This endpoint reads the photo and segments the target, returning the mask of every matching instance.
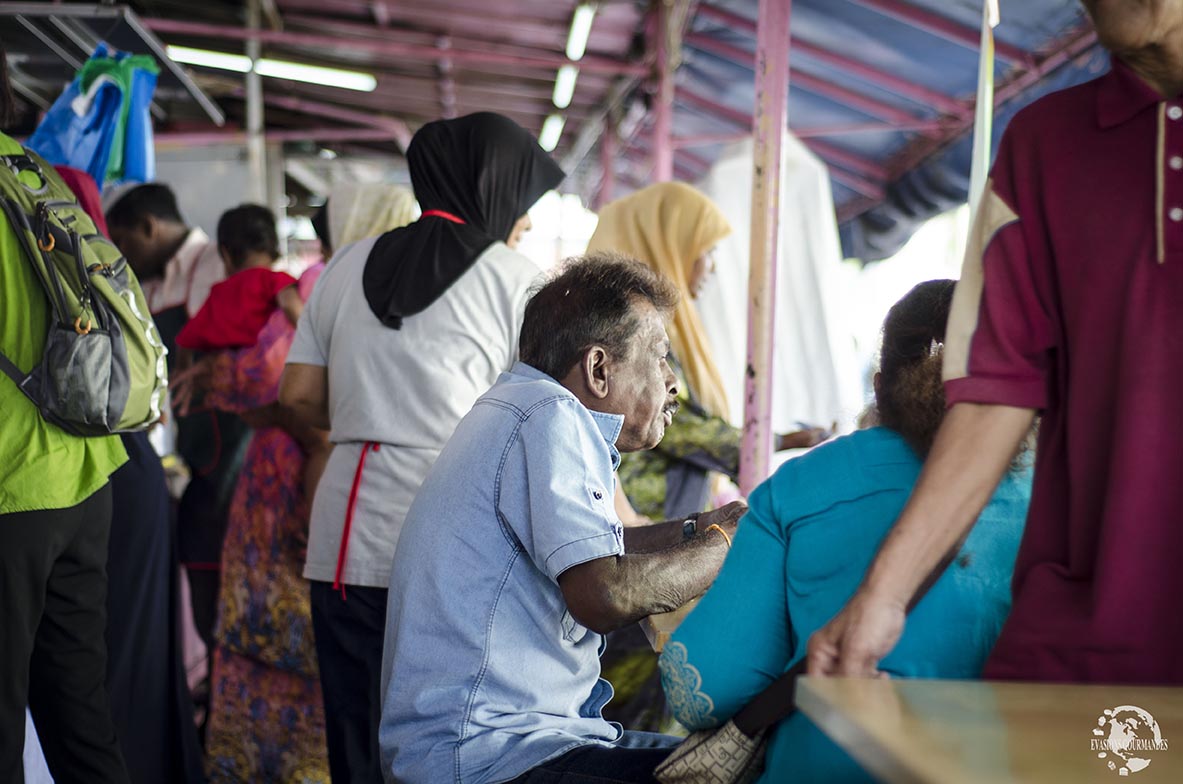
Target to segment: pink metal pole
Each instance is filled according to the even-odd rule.
[[[674,97],[674,84],[669,47],[671,28],[671,7],[674,0],[659,0],[655,33],[656,41],[657,97],[654,115],[653,147],[654,163],[654,179],[659,182],[673,180],[674,154],[672,131],[672,121]]]
[[[782,142],[787,125],[787,108],[789,72],[789,27],[791,0],[760,0],[755,71],[754,165],[751,211],[751,261],[749,281],[749,309],[748,352],[745,382],[744,433],[741,445],[739,483],[741,492],[747,495],[770,474],[773,336],[775,320],[776,275],[779,258],[779,228]]]

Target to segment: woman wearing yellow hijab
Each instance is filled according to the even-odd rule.
[[[704,194],[683,183],[669,182],[652,185],[604,206],[587,251],[612,251],[638,259],[673,282],[681,295],[668,328],[671,344],[671,365],[678,376],[681,407],[655,450],[623,454],[619,469],[620,484],[637,513],[658,520],[684,519],[706,508],[710,500],[712,472],[734,478],[738,472],[741,431],[727,422],[728,405],[725,389],[693,301],[713,268],[712,249],[733,230],[722,213]],[[617,690],[604,715],[632,730],[670,731],[653,652],[635,626],[610,635],[602,672]],[[820,429],[778,437],[777,448],[812,445],[823,436]],[[627,523],[628,509],[617,508]]]
[[[712,357],[707,337],[693,302],[714,266],[711,250],[733,230],[724,216],[708,197],[685,183],[669,182],[652,185],[604,206],[587,251],[613,251],[638,259],[676,284],[681,296],[669,327],[673,368],[679,377],[682,406],[656,450],[624,454],[619,471],[622,487],[635,511],[645,517],[663,520],[681,519],[708,507],[712,472],[733,478],[737,476],[741,431],[725,420],[729,409],[724,384]],[[829,435],[824,429],[815,428],[776,437],[776,449],[812,446]]]
[[[679,394],[682,406],[658,447],[652,451],[626,454],[619,469],[624,492],[638,513],[654,519],[674,519],[704,510],[709,500],[711,470],[733,476],[738,469],[739,432],[724,420],[728,410],[726,394],[698,314],[692,301],[711,268],[710,251],[733,230],[721,212],[705,195],[683,183],[669,182],[652,185],[604,206],[587,251],[614,251],[640,260],[673,282],[681,294],[669,327],[673,367],[681,380]]]

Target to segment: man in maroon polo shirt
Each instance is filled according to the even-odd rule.
[[[945,346],[946,391],[950,409],[911,500],[852,602],[809,642],[810,674],[870,675],[900,637],[908,600],[971,526],[1038,412],[1042,412],[1032,503],[1014,575],[1014,608],[983,674],[987,677],[1028,680],[1163,684],[1183,681],[1183,448],[1183,0],[1083,0],[1102,42],[1114,56],[1112,72],[1092,82],[1048,96],[1016,115],[1001,142],[988,190],[978,210]]]

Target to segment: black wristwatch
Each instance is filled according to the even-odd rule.
[[[684,520],[683,525],[683,540],[686,541],[691,539],[697,534],[697,520],[700,513],[693,513]]]

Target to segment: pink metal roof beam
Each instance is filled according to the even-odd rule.
[[[887,181],[887,170],[878,164],[863,158],[856,154],[819,139],[805,138],[806,144],[829,163],[839,165],[876,182]],[[750,127],[752,119],[744,113],[706,98],[690,91],[680,89],[678,93],[679,100],[704,112],[740,127]]]
[[[266,142],[292,142],[305,141],[328,142],[395,142],[390,132],[379,128],[344,128],[337,126],[265,131],[264,137]],[[228,130],[160,132],[154,135],[155,142],[160,144],[193,147],[243,143],[247,138],[246,131]]]
[[[980,45],[980,30],[975,27],[968,27],[944,16],[898,0],[855,0],[861,5],[945,40],[962,45],[977,52]],[[1018,47],[996,40],[995,45],[996,55],[1003,60],[1029,67],[1034,64],[1035,59],[1032,53]]]
[[[794,68],[790,68],[790,81],[793,85],[873,117],[877,117],[902,125],[911,125],[919,118],[916,114]],[[695,48],[713,53],[737,64],[751,67],[754,60],[754,54],[743,49],[711,37],[698,34],[686,35],[685,43]]]
[[[339,48],[349,50],[366,50],[396,58],[434,62],[440,55],[439,49],[433,46],[375,39],[347,38],[327,35],[267,30],[252,31],[237,27],[160,18],[149,18],[142,20],[154,33],[241,40],[247,40],[256,37],[263,42],[301,47],[322,48]],[[570,62],[564,55],[541,52],[522,54],[462,49],[454,49],[448,54],[454,63],[474,65],[500,64],[545,70],[551,70]],[[594,73],[644,75],[649,71],[644,65],[624,62],[596,56],[585,56],[578,64],[581,70]]]
[[[792,127],[793,135],[800,139],[868,133],[888,133],[908,130],[925,131],[938,131],[945,127],[946,121],[938,119],[920,120],[906,125],[887,124],[879,122],[856,123],[803,127]],[[674,137],[674,144],[677,149],[692,147],[733,143],[750,137],[750,133],[742,132],[727,132],[729,133],[706,134]]]
[[[811,58],[892,93],[924,105],[930,106],[942,113],[960,115],[968,111],[964,103],[943,93],[882,71],[867,64],[794,37],[790,45],[797,51]],[[733,30],[755,36],[756,24],[743,16],[728,10],[705,4],[698,6],[698,15],[721,23]]]

